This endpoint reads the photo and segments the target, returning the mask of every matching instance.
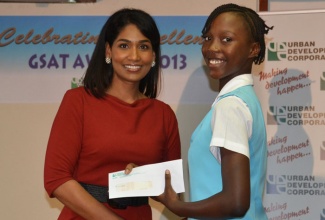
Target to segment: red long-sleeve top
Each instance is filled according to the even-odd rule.
[[[141,99],[131,104],[126,103],[112,96],[108,95],[103,99],[98,99],[87,93],[83,87],[80,87],[66,92],[53,123],[48,143],[46,154],[44,172],[44,182],[45,188],[50,197],[53,197],[53,191],[62,184],[69,180],[74,179],[80,182],[104,186],[108,186],[108,173],[126,169],[126,165],[131,162],[140,165],[156,163],[180,158],[180,140],[176,116],[170,106],[156,99]]]

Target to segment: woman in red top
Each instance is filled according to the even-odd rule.
[[[52,126],[45,159],[44,178],[45,188],[50,197],[55,197],[65,205],[59,217],[64,220],[73,219],[106,219],[151,219],[152,215],[147,197],[108,200],[107,194],[108,186],[108,173],[126,169],[128,163],[140,165],[162,162],[180,158],[180,140],[176,116],[170,106],[156,99],[159,87],[160,77],[160,34],[154,21],[150,15],[143,11],[135,9],[123,9],[114,13],[107,21],[102,29],[83,81],[83,86],[69,90],[65,94]]]

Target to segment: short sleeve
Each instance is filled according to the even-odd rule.
[[[248,107],[241,99],[235,96],[228,96],[218,101],[213,107],[213,115],[211,123],[212,131],[212,137],[210,145],[210,149],[214,156],[221,162],[219,148],[223,147],[227,149],[244,155],[249,157],[249,144],[248,142],[252,132],[252,116]]]

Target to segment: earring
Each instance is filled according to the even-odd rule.
[[[156,63],[154,62],[156,61],[153,61],[151,67],[154,67]]]
[[[111,59],[108,57],[106,57],[105,60],[106,63],[109,64],[111,63]]]

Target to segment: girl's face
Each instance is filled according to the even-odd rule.
[[[220,85],[224,85],[231,79],[239,75],[251,72],[253,58],[258,55],[259,49],[258,43],[254,43],[251,36],[249,27],[242,16],[236,14],[231,12],[224,12],[216,17],[212,23],[210,29],[204,37],[205,40],[202,47],[202,53],[210,72],[211,78],[220,79]]]
[[[144,78],[150,70],[152,63],[155,59],[155,54],[152,47],[151,41],[143,35],[137,27],[133,24],[129,24],[122,30],[113,43],[111,48],[108,43],[106,46],[106,57],[111,58],[112,64],[114,71],[113,77],[113,81],[116,80],[122,81],[126,83],[134,83],[138,84],[140,80]]]

